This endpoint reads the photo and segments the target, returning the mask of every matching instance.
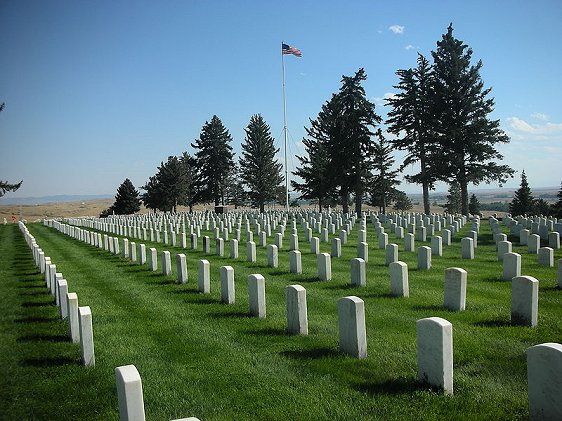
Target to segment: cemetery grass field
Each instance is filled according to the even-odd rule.
[[[239,260],[202,253],[201,240],[197,251],[144,241],[159,250],[157,272],[76,240],[41,224],[27,224],[30,232],[68,282],[70,291],[78,294],[79,305],[92,308],[96,364],[93,369],[81,366],[79,345],[69,342],[66,322],[61,321],[52,298],[34,264],[32,255],[16,224],[0,226],[0,419],[118,420],[114,367],[135,364],[142,378],[147,420],[166,420],[194,416],[204,420],[495,419],[527,419],[526,349],[534,344],[562,341],[562,291],[556,287],[556,268],[545,268],[512,236],[513,251],[522,254],[522,273],[540,280],[538,327],[511,326],[511,284],[501,280],[502,264],[498,262],[489,224],[483,219],[474,260],[461,260],[460,239],[470,228],[468,223],[453,239],[452,246],[443,246],[443,257],[433,256],[431,270],[418,270],[416,253],[404,251],[404,243],[389,233],[389,243],[399,244],[399,260],[408,263],[410,298],[395,298],[390,295],[390,280],[384,250],[379,250],[373,226],[367,223],[369,250],[366,288],[350,287],[350,260],[356,256],[357,224],[338,258],[332,258],[332,281],[317,281],[315,257],[301,235],[303,275],[289,274],[287,234],[279,256],[279,268],[267,268],[266,248],[257,247],[257,263],[246,263],[245,240],[241,240]],[[443,317],[453,324],[454,395],[446,396],[417,381],[415,320],[433,316]],[[337,299],[353,294],[365,300],[368,358],[359,360],[338,352]],[[309,336],[286,335],[285,286],[298,283],[307,289]],[[466,312],[453,312],[443,309],[444,272],[447,267],[460,267],[468,271]],[[247,276],[258,272],[266,278],[267,319],[249,318]],[[219,266],[232,265],[235,271],[236,303],[228,306],[220,302]],[[197,260],[206,258],[211,264],[211,294],[197,292]],[[189,279],[185,286],[175,282],[177,253],[186,253]],[[173,276],[165,277],[161,272],[160,251],[171,252]],[[321,243],[321,251],[330,253],[330,243]],[[555,250],[555,262],[562,258],[562,250]]]

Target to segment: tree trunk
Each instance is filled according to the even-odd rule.
[[[344,214],[349,212],[348,197],[348,195],[347,190],[342,189],[340,196],[342,201],[342,210]]]
[[[464,174],[460,177],[459,182],[459,183],[461,190],[461,211],[462,215],[468,216],[469,212],[468,211],[469,207],[468,206],[469,199],[468,196],[468,183]]]
[[[361,192],[356,192],[355,197],[355,210],[357,217],[361,217],[362,211],[362,196]]]
[[[265,202],[264,204],[264,202],[260,202],[259,206],[260,212],[260,213],[264,213]]]
[[[424,182],[422,183],[423,195],[423,200],[424,212],[427,216],[428,215],[430,214],[430,210],[429,191],[429,184],[428,182]]]

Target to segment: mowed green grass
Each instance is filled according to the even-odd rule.
[[[141,373],[147,419],[162,420],[193,416],[206,420],[337,419],[527,419],[526,348],[543,342],[562,342],[562,291],[556,288],[556,268],[539,267],[536,255],[530,255],[514,241],[514,251],[522,254],[522,272],[540,280],[538,325],[535,329],[510,325],[511,283],[501,281],[502,267],[496,256],[489,225],[483,221],[475,261],[461,260],[460,239],[469,229],[469,224],[457,235],[442,257],[434,257],[430,271],[417,271],[417,254],[404,252],[404,243],[389,233],[389,241],[400,245],[400,259],[409,265],[410,298],[391,298],[388,269],[384,264],[384,250],[379,250],[372,225],[368,225],[369,258],[366,288],[350,287],[350,260],[356,256],[357,224],[343,249],[342,258],[332,259],[333,280],[321,283],[316,276],[316,259],[301,236],[303,275],[289,274],[288,240],[279,254],[279,268],[268,268],[265,248],[258,247],[258,263],[245,263],[245,242],[241,240],[239,260],[202,254],[200,239],[198,252],[159,244],[144,243],[159,250],[159,268],[157,272],[73,239],[40,224],[28,224],[28,229],[68,282],[70,291],[78,293],[79,305],[92,308],[96,361],[94,369],[81,366],[79,346],[66,339],[67,324],[58,319],[58,312],[17,226],[0,226],[0,419],[118,419],[114,368],[133,363]],[[445,396],[417,382],[415,320],[433,316],[443,317],[453,324],[454,362],[454,396]],[[368,358],[360,360],[338,353],[337,299],[353,294],[365,300],[368,349]],[[285,286],[299,283],[307,289],[309,336],[287,336],[286,331]],[[465,312],[452,312],[442,309],[444,272],[447,267],[462,267],[468,271],[467,304]],[[249,318],[247,276],[253,273],[261,273],[266,279],[267,319]],[[219,266],[230,265],[235,269],[236,305],[220,304]],[[204,258],[211,262],[211,294],[197,292],[197,260]],[[175,284],[175,253],[187,254],[189,280],[186,285]],[[171,251],[173,276],[161,275],[160,251]],[[322,251],[330,252],[330,243],[321,243]],[[562,258],[561,250],[555,251],[555,260]]]

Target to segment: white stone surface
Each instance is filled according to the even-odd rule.
[[[528,390],[529,414],[530,420],[562,420],[562,345],[558,343],[545,343],[533,346],[527,349],[527,368]]]
[[[286,305],[288,329],[287,328],[289,334],[302,335],[308,335],[308,326],[307,307],[306,292],[305,288],[300,285],[290,285],[285,288],[286,300]]]
[[[515,277],[521,275],[521,255],[517,253],[510,252],[504,254],[503,259],[503,274],[502,279],[506,281],[511,281]]]
[[[255,242],[249,240],[246,244],[246,258],[247,262],[254,263],[256,262],[256,246]]]
[[[389,264],[390,282],[390,288],[392,296],[403,297],[409,297],[408,267],[406,263],[401,261],[397,261]]]
[[[198,261],[198,291],[202,293],[210,293],[210,264],[208,260],[203,259]]]
[[[134,365],[128,365],[115,368],[116,381],[120,421],[144,421],[145,417],[142,384],[140,376],[137,369]]]
[[[465,269],[452,267],[445,270],[444,304],[444,307],[452,311],[464,311],[466,306],[467,273]]]
[[[302,274],[302,263],[301,252],[298,250],[293,250],[289,252],[290,269],[290,273],[298,274]]]
[[[417,261],[418,259],[418,269],[425,270],[429,270],[431,267],[431,248],[427,246],[423,246],[418,248]]]
[[[221,301],[226,304],[235,304],[235,291],[234,272],[234,268],[231,266],[221,266],[219,269],[221,281]]]
[[[385,265],[388,266],[392,263],[398,261],[399,249],[398,245],[393,243],[389,243],[391,244],[387,244],[385,252]]]
[[[442,236],[432,236],[431,241],[431,245],[432,255],[435,256],[442,256],[443,252]]]
[[[267,252],[268,266],[273,268],[277,268],[279,264],[278,257],[278,248],[275,244],[271,244],[267,246]]]
[[[357,358],[367,358],[367,345],[365,319],[365,310],[364,301],[358,297],[354,296],[347,296],[338,300],[339,343],[339,348],[341,352],[345,353]]]
[[[157,249],[155,248],[150,248],[148,252],[148,258],[149,270],[152,271],[157,271]]]
[[[540,247],[540,236],[536,234],[530,234],[528,238],[528,252],[532,254],[538,254],[538,251]]]
[[[59,312],[61,319],[65,320],[68,316],[68,304],[66,298],[68,291],[68,285],[66,279],[62,279],[57,281],[57,286],[58,290],[57,293],[57,297],[59,297]]]
[[[181,284],[186,284],[188,280],[187,263],[185,254],[176,254],[176,266],[177,278],[177,282]]]
[[[171,259],[170,252],[168,251],[162,251],[161,257],[162,263],[162,274],[165,276],[170,276],[172,272],[171,265]]]
[[[333,238],[331,244],[331,257],[332,257],[336,258],[341,257],[341,239],[339,238]]]
[[[404,247],[406,252],[413,252],[415,247],[414,235],[411,233],[407,233],[404,237]]]
[[[539,265],[547,267],[553,267],[554,265],[554,251],[552,248],[548,247],[541,247],[538,251],[538,261]]]
[[[68,332],[72,342],[75,343],[80,343],[79,313],[78,315],[78,298],[76,293],[67,293],[66,297],[68,313]]]
[[[534,327],[537,325],[538,319],[538,295],[539,281],[533,277],[529,276],[520,276],[512,278],[512,292],[511,315],[511,320],[512,324]]]
[[[350,264],[351,268],[351,283],[353,286],[362,287],[366,286],[366,262],[361,258],[355,258],[351,260]]]
[[[249,307],[251,315],[257,317],[262,318],[266,318],[266,308],[265,285],[265,281],[264,277],[260,274],[252,274],[248,276]]]
[[[416,324],[417,357],[418,371],[418,378],[420,381],[443,390],[445,394],[453,394],[453,355],[452,324],[447,320],[437,317],[431,317],[418,320]]]
[[[318,278],[322,281],[327,281],[331,280],[332,276],[331,271],[331,258],[330,254],[326,253],[321,253],[317,255],[317,272]]]
[[[146,263],[146,248],[145,244],[139,244],[138,247],[138,261],[140,265],[142,265]]]
[[[80,348],[82,364],[89,367],[95,367],[94,343],[93,338],[92,315],[90,306],[78,307],[80,337]]]
[[[368,243],[364,242],[360,242],[362,243],[358,243],[357,250],[357,257],[358,257],[362,259],[366,262],[370,261],[369,260],[369,254]]]
[[[465,237],[461,239],[461,254],[463,259],[474,259],[474,243],[473,239],[468,237]]]

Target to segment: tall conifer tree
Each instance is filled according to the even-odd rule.
[[[280,150],[275,148],[273,139],[270,133],[270,129],[263,119],[261,115],[258,114],[251,117],[249,124],[245,129],[246,135],[244,143],[242,145],[242,155],[240,159],[240,165],[241,177],[244,181],[249,191],[248,194],[253,203],[259,207],[260,212],[264,212],[266,202],[273,200],[277,197],[277,192],[279,187],[283,183],[284,179],[281,173],[282,169],[282,165],[276,160],[275,155]]]
[[[521,176],[520,188],[514,192],[514,197],[512,201],[509,206],[510,212],[514,216],[523,215],[533,213],[535,202],[533,195],[528,183],[526,175],[523,169]]]
[[[218,117],[214,115],[210,122],[206,122],[201,131],[200,137],[191,144],[197,151],[195,155],[200,177],[201,189],[199,193],[201,202],[214,201],[215,206],[222,204],[224,205],[224,201],[229,173],[234,164],[232,148],[229,143],[233,141],[231,136]]]
[[[395,161],[392,155],[392,146],[379,134],[379,142],[375,143],[374,164],[374,173],[372,183],[370,186],[371,202],[372,206],[378,206],[381,213],[386,213],[386,208],[396,196],[396,187],[401,182],[397,179],[399,170],[392,168]]]
[[[134,214],[140,210],[140,205],[139,192],[135,188],[131,181],[127,178],[118,188],[114,203],[110,209],[117,215],[123,215]]]
[[[479,73],[483,63],[479,60],[475,65],[471,65],[472,49],[453,36],[453,28],[451,23],[447,31],[437,43],[437,49],[433,52],[434,98],[433,111],[437,122],[436,129],[444,156],[441,177],[447,181],[456,180],[459,184],[461,195],[461,213],[468,215],[468,183],[478,184],[483,181],[496,181],[502,184],[515,172],[509,166],[496,164],[504,157],[495,149],[497,143],[506,143],[510,140],[499,126],[499,120],[490,120],[488,116],[494,110],[494,98],[488,98],[491,88],[485,89]]]

